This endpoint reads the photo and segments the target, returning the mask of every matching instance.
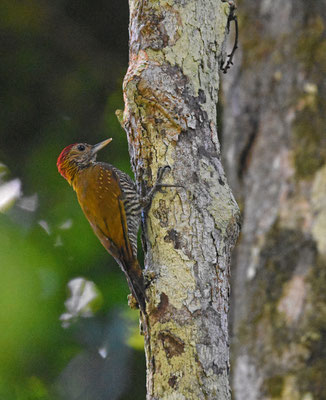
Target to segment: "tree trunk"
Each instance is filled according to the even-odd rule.
[[[144,194],[155,182],[158,168],[167,165],[172,168],[170,173],[165,175],[165,183],[182,185],[183,187],[169,188],[155,196],[145,221],[144,237],[145,275],[148,282],[148,323],[145,344],[147,363],[147,399],[230,399],[228,376],[229,371],[228,316],[230,252],[238,235],[238,208],[227,183],[221,163],[216,126],[216,109],[219,79],[218,73],[229,10],[228,4],[214,0],[160,0],[130,0],[130,65],[124,81],[125,110],[121,121],[127,132],[132,164],[140,191]]]
[[[326,79],[326,5],[325,1],[308,2],[304,0],[272,1],[242,1],[238,6],[241,30],[240,49],[235,61],[235,65],[226,78],[224,87],[225,101],[223,144],[223,155],[231,185],[242,207],[244,217],[242,235],[234,260],[232,296],[233,334],[233,376],[234,398],[238,400],[291,399],[326,399],[325,371],[326,315],[326,149]]]

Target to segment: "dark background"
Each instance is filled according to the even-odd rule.
[[[111,136],[114,140],[99,156],[100,160],[107,161],[130,174],[129,158],[126,137],[114,114],[116,109],[123,109],[122,82],[128,63],[128,2],[116,0],[105,1],[59,0],[0,0],[0,211],[0,264],[1,274],[0,309],[0,400],[72,399],[145,399],[145,364],[141,337],[138,333],[137,312],[129,310],[126,299],[128,288],[123,276],[113,259],[106,252],[92,232],[78,205],[74,192],[57,172],[56,161],[61,150],[70,143],[81,142],[97,143]],[[85,318],[82,311],[74,311],[70,323],[63,327],[59,317],[66,312],[64,302],[69,296],[67,284],[77,276],[95,282],[97,295],[87,311],[94,316]],[[12,189],[4,184],[21,182],[21,192],[15,196]],[[5,194],[16,198],[4,202]]]

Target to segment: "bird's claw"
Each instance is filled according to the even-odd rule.
[[[132,309],[137,310],[139,307],[139,305],[136,299],[133,294],[130,293],[127,297],[128,301],[128,306]]]
[[[181,185],[166,184],[162,183],[163,178],[166,171],[171,171],[171,167],[167,164],[166,166],[158,168],[157,175],[156,183],[154,185],[150,190],[145,197],[143,197],[141,201],[142,203],[143,208],[145,208],[149,207],[152,200],[153,195],[158,191],[163,194],[168,193],[162,188],[171,187],[184,187]]]
[[[162,181],[163,178],[165,173],[167,170],[171,171],[171,167],[168,165],[167,165],[163,167],[159,167],[157,174],[157,178],[156,182],[158,183]]]

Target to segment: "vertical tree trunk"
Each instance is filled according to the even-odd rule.
[[[326,311],[326,145],[326,86],[325,82],[326,60],[326,5],[324,1],[307,2],[303,0],[273,1],[241,1],[238,8],[241,28],[240,50],[233,68],[225,79],[225,111],[223,141],[223,152],[231,185],[243,208],[244,221],[241,240],[234,261],[233,308],[233,384],[235,400],[292,399],[326,399],[325,371]]]
[[[145,274],[148,281],[148,333],[145,346],[147,361],[147,399],[230,399],[228,378],[229,364],[228,324],[229,274],[230,253],[238,234],[238,209],[227,183],[221,163],[216,127],[216,108],[219,78],[218,73],[229,10],[228,4],[215,0],[141,0],[130,0],[130,65],[124,81],[125,108],[122,122],[127,132],[132,163],[140,191],[144,192],[154,184],[159,166],[169,165],[173,169],[165,178],[166,183],[184,185],[156,195],[146,219],[145,234]]]

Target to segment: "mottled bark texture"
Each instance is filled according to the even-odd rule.
[[[287,0],[242,0],[238,5],[241,35],[239,52],[236,57],[235,64],[223,82],[225,98],[222,148],[230,184],[241,206],[244,218],[241,239],[234,258],[232,296],[233,346],[232,355],[234,400],[290,399],[295,400],[326,399],[326,140],[326,5],[325,1]]]
[[[172,171],[165,176],[165,183],[184,185],[183,187],[169,188],[155,196],[145,221],[144,231],[145,275],[148,283],[147,296],[148,325],[145,340],[147,364],[147,399],[230,399],[228,378],[229,370],[228,316],[230,252],[238,235],[238,208],[229,188],[221,163],[216,124],[216,105],[218,97],[219,69],[229,10],[228,4],[217,0],[130,0],[130,65],[124,81],[125,110],[121,120],[127,132],[132,163],[139,189],[143,193],[154,184],[159,166],[169,165]]]

